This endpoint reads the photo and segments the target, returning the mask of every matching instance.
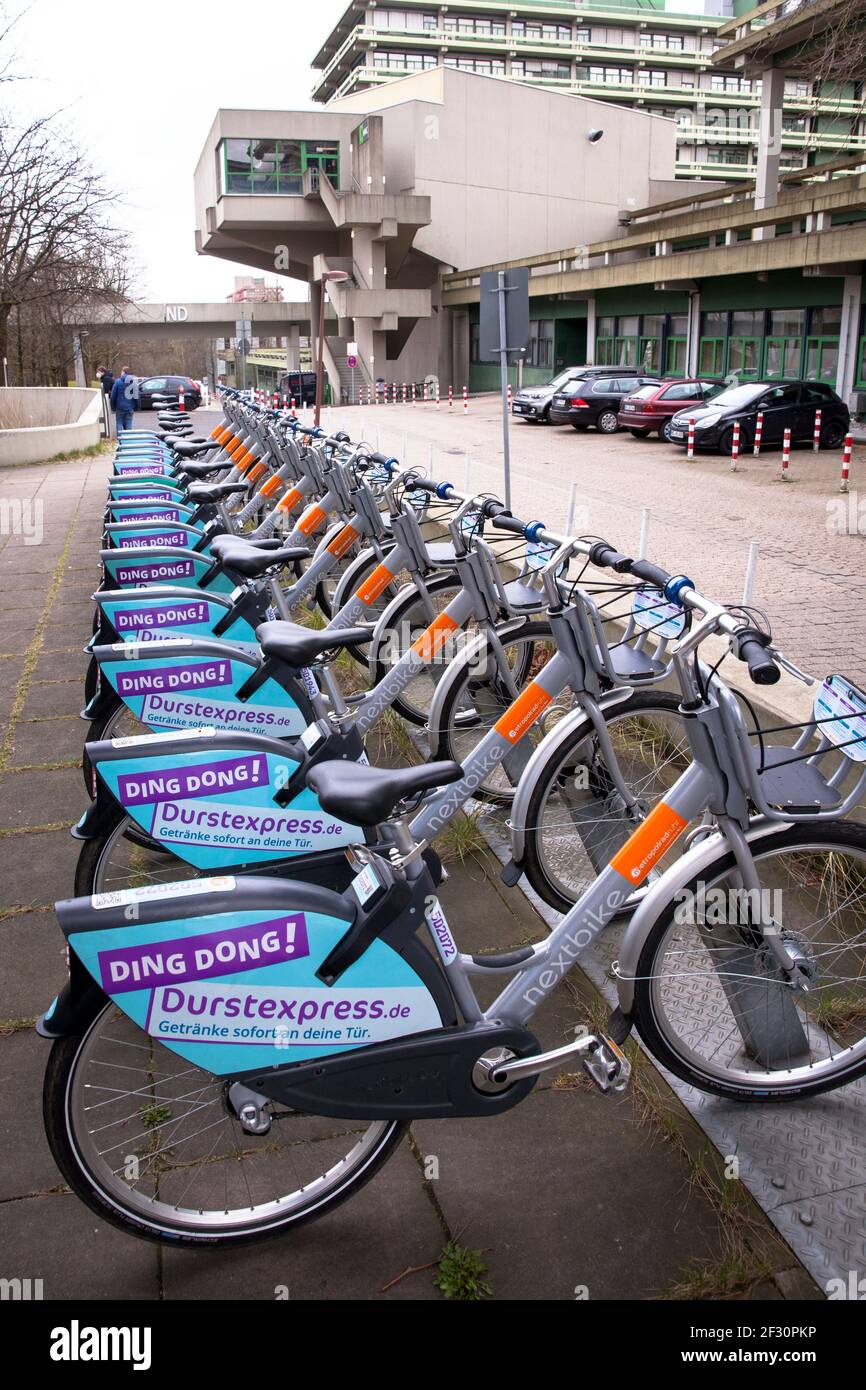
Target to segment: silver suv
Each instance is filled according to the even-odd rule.
[[[513,396],[512,413],[522,418],[528,423],[550,423],[550,407],[553,396],[562,390],[571,381],[604,376],[620,376],[630,370],[621,364],[616,366],[609,365],[603,366],[582,365],[567,368],[551,381],[543,385],[526,387]]]

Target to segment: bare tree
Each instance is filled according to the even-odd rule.
[[[22,332],[49,323],[61,330],[64,313],[85,300],[98,299],[116,304],[125,301],[128,287],[127,236],[112,223],[111,210],[116,198],[101,174],[93,169],[55,117],[50,116],[19,124],[7,113],[0,113],[0,357],[10,357],[10,322],[16,313],[16,355],[20,367]]]

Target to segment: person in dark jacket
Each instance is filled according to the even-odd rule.
[[[100,382],[103,392],[110,397],[111,392],[115,379],[113,372],[109,369],[102,367],[97,367],[96,376]]]
[[[138,398],[135,379],[129,372],[128,367],[123,367],[120,376],[113,383],[110,395],[110,405],[116,416],[116,428],[118,437],[123,431],[133,428],[133,411],[138,408]]]

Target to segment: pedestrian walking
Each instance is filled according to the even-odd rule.
[[[133,427],[133,413],[138,407],[138,401],[135,378],[129,373],[128,367],[123,367],[120,376],[113,383],[110,395],[110,407],[115,412],[117,436]]]

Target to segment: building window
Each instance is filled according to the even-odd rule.
[[[433,54],[426,54],[386,51],[377,50],[373,55],[373,61],[376,67],[403,72],[412,72],[426,70],[437,66],[437,57]]]
[[[449,31],[459,34],[476,35],[482,37],[504,37],[506,33],[506,26],[504,17],[478,18],[446,15],[443,22],[444,28]]]
[[[572,38],[571,27],[566,25],[551,23],[536,23],[514,20],[511,27],[512,36],[538,41],[551,42],[570,42]],[[578,30],[578,41],[589,42],[589,30]],[[585,37],[581,38],[582,33]]]
[[[552,368],[553,362],[554,320],[530,320],[529,333],[528,356],[527,361],[529,366],[543,368]]]
[[[512,61],[511,76],[545,80],[567,80],[571,77],[570,65],[562,62],[538,60],[528,60],[524,61]]]
[[[698,371],[701,376],[722,378],[725,370],[725,353],[728,328],[728,315],[726,311],[704,312],[701,317],[701,334],[699,349]]]
[[[339,144],[335,141],[305,141],[234,138],[221,141],[222,193],[227,194],[266,195],[300,195],[303,191],[303,175],[308,170],[324,170],[335,186],[339,186]]]
[[[809,314],[809,335],[806,341],[806,355],[805,376],[811,380],[834,383],[837,375],[842,314],[841,306],[814,307]]]
[[[769,377],[796,377],[800,376],[803,351],[803,336],[806,314],[804,309],[770,310],[767,335],[764,351],[764,374]]]
[[[645,85],[655,88],[666,87],[667,83],[667,72],[664,70],[649,70],[646,74]]]
[[[614,339],[616,327],[616,319],[612,316],[598,317],[596,328],[595,361],[597,365],[613,365],[615,360],[614,355]]]
[[[437,17],[435,12],[424,13],[395,9],[377,9],[373,12],[373,26],[379,29],[389,29],[418,32],[426,30],[431,31],[437,29]]]
[[[445,66],[456,68],[460,70],[474,72],[484,75],[491,75],[504,76],[506,71],[504,60],[484,58],[458,57],[458,58],[445,58]]]
[[[750,153],[748,148],[721,146],[723,147],[711,147],[707,148],[706,160],[708,164],[733,165],[748,165],[750,161]]]
[[[684,49],[684,41],[682,36],[669,34],[657,33],[653,33],[651,37],[651,45],[646,45],[658,50],[664,50],[674,52],[682,52]]]
[[[712,73],[710,79],[710,89],[717,92],[752,93],[752,83],[750,79],[731,74],[719,73]]]
[[[626,67],[619,67],[591,64],[580,64],[577,68],[577,80],[602,85],[633,86],[633,69]]]

